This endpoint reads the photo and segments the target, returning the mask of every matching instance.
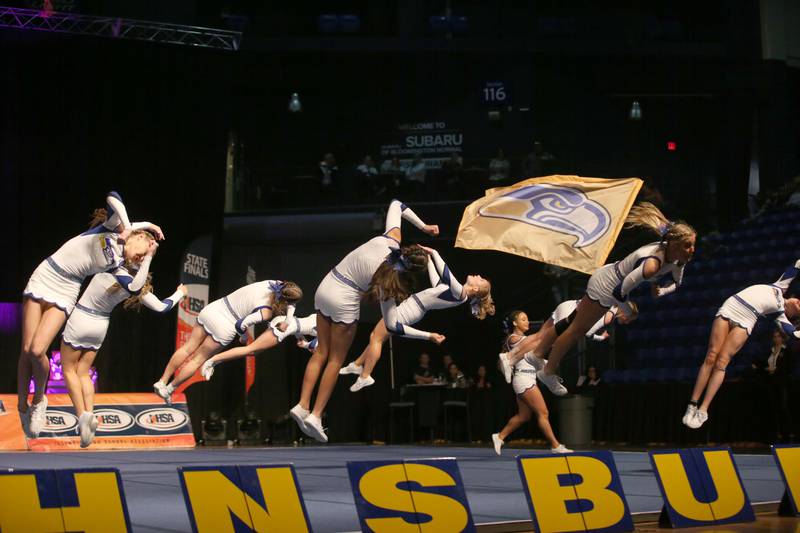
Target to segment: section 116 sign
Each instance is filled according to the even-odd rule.
[[[504,81],[487,81],[482,84],[480,97],[482,104],[492,107],[497,107],[511,105],[511,95],[508,87]]]

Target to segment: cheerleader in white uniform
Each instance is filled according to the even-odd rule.
[[[682,421],[686,425],[694,430],[700,427],[708,420],[708,409],[714,397],[723,383],[726,369],[732,357],[736,355],[748,339],[758,318],[763,317],[774,321],[781,330],[792,338],[800,338],[800,331],[796,330],[791,320],[800,316],[800,301],[796,298],[785,298],[784,294],[800,270],[800,259],[790,268],[772,285],[762,284],[750,286],[728,298],[719,309],[712,324],[707,353],[703,364],[699,370],[694,389]],[[698,405],[701,396],[703,396],[702,404]]]
[[[328,441],[321,423],[322,414],[335,386],[341,367],[355,335],[361,302],[365,293],[385,289],[384,296],[401,300],[408,296],[410,282],[404,272],[424,270],[427,260],[427,253],[417,246],[400,248],[402,219],[406,220],[425,233],[435,236],[439,233],[438,226],[425,224],[412,210],[397,200],[393,200],[389,205],[384,233],[368,241],[351,252],[324,277],[315,294],[315,307],[317,311],[318,345],[307,365],[304,376],[300,400],[289,412],[303,432],[322,442]],[[311,397],[318,380],[319,387],[312,412],[311,408]],[[411,328],[407,328],[406,336],[417,332]]]
[[[77,300],[83,280],[97,273],[116,270],[125,261],[140,263],[148,251],[149,238],[142,234],[131,235],[131,231],[137,229],[147,229],[154,232],[160,240],[164,238],[159,226],[146,222],[130,224],[125,207],[118,193],[110,192],[106,199],[108,208],[95,211],[91,229],[69,240],[35,269],[23,291],[22,348],[18,364],[18,408],[23,427],[30,437],[36,437],[44,426],[47,401],[44,391],[49,372],[47,350],[72,311]],[[30,413],[27,404],[29,382],[32,375],[35,382],[35,390]]]
[[[204,363],[201,368],[201,375],[209,382],[214,373],[214,367],[223,362],[241,358],[251,354],[256,354],[276,346],[290,335],[294,335],[301,347],[313,352],[316,342],[299,343],[307,336],[316,337],[316,313],[302,318],[295,317],[277,316],[270,321],[269,328],[256,338],[251,344],[230,349],[213,356]],[[288,326],[284,332],[280,328],[283,323],[287,322]]]
[[[509,419],[507,423],[500,432],[492,435],[493,446],[497,455],[501,455],[501,450],[506,438],[536,415],[538,425],[542,433],[549,443],[552,453],[568,453],[573,452],[559,442],[555,436],[549,421],[549,411],[540,390],[536,386],[536,373],[547,361],[534,357],[530,363],[527,358],[519,361],[514,370],[513,378],[511,382],[516,398],[518,413]],[[529,328],[529,321],[527,315],[521,311],[513,311],[503,320],[503,329],[507,336],[504,342],[505,352],[509,351],[520,344]]]
[[[93,439],[97,426],[97,420],[93,415],[94,387],[89,374],[90,369],[107,333],[111,312],[122,301],[126,309],[137,308],[142,305],[162,314],[172,310],[186,294],[186,289],[182,284],[166,300],[160,300],[153,294],[149,272],[150,262],[157,245],[153,240],[150,249],[133,277],[124,266],[114,274],[102,273],[95,275],[77,303],[66,324],[61,343],[61,360],[66,386],[79,420],[78,428],[82,447],[87,447]]]
[[[248,327],[272,319],[274,315],[286,314],[286,320],[290,322],[294,315],[296,303],[302,298],[303,293],[298,285],[289,281],[266,280],[247,285],[220,299],[213,301],[200,312],[189,339],[173,353],[160,379],[153,386],[155,391],[167,404],[171,403],[171,396],[175,389],[192,376],[203,363],[235,339],[245,333]],[[284,322],[280,327],[285,330],[289,324]]]
[[[500,355],[501,360],[505,357],[510,363],[511,368],[524,358],[531,364],[539,365],[534,359],[540,360],[545,357],[558,336],[564,333],[576,315],[580,300],[568,300],[558,305],[549,318],[535,334],[524,337],[507,352]],[[613,306],[586,332],[585,337],[595,341],[604,341],[608,336],[606,329],[615,321],[623,325],[630,323],[638,318],[638,307],[633,301],[628,301],[624,309]],[[511,375],[504,376],[507,382],[511,382]],[[505,370],[501,364],[501,371]]]
[[[491,283],[478,275],[468,275],[464,286],[457,280],[436,250],[421,246],[429,255],[427,266],[431,287],[412,295],[397,307],[397,318],[404,326],[418,323],[428,311],[455,307],[469,301],[473,316],[481,321],[488,315],[494,315],[495,309],[491,294]],[[371,333],[369,344],[358,358],[339,371],[340,375],[351,374],[360,375],[350,389],[353,393],[375,383],[371,373],[380,358],[383,344],[390,337],[384,321],[379,321]]]
[[[575,317],[565,331],[553,342],[546,367],[537,372],[537,378],[556,395],[564,395],[567,391],[555,373],[562,358],[583,335],[614,306],[626,309],[630,292],[645,281],[655,282],[666,276],[671,276],[664,287],[653,285],[653,294],[658,297],[674,292],[681,283],[685,264],[692,258],[695,249],[696,231],[685,222],[670,222],[653,204],[642,202],[631,209],[626,221],[626,227],[640,227],[647,228],[662,235],[660,241],[639,248],[617,263],[604,265],[589,278],[586,294],[579,303]],[[501,354],[500,363],[506,376],[510,373],[510,362],[507,354]],[[517,353],[512,350],[512,357]]]

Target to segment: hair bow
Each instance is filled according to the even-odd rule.
[[[281,281],[271,281],[270,284],[270,290],[275,293],[280,294],[285,287],[285,282]]]
[[[398,248],[391,251],[387,258],[388,263],[393,266],[394,270],[402,272],[407,270],[407,264],[406,264],[402,254],[402,251]]]
[[[670,221],[667,222],[659,226],[659,231],[660,235],[663,239],[674,224],[674,222]]]
[[[476,298],[474,298],[470,300],[470,304],[471,312],[474,317],[478,316],[480,312],[480,299]]]

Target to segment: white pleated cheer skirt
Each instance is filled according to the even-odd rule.
[[[516,395],[519,395],[536,386],[536,368],[523,358],[515,366],[514,373],[512,379],[512,387]]]
[[[45,259],[35,270],[31,276],[23,292],[23,296],[39,301],[47,302],[55,305],[69,315],[78,299],[82,280],[75,279],[64,272],[59,272],[60,267]]]
[[[609,308],[620,304],[613,295],[614,288],[622,281],[617,274],[613,264],[608,264],[597,270],[590,278],[587,285],[586,295],[592,300],[597,302],[602,306]]]
[[[315,310],[333,322],[350,324],[359,320],[363,292],[336,277],[332,270],[325,277],[317,288],[314,299]]]
[[[236,323],[237,319],[228,308],[223,299],[219,299],[212,302],[204,308],[199,314],[197,318],[197,323],[203,327],[207,334],[211,336],[216,342],[223,346],[230,344],[238,335],[236,328]]]
[[[755,313],[733,296],[728,298],[718,310],[715,317],[723,316],[722,317],[729,320],[745,329],[750,336],[758,317]]]
[[[99,350],[105,338],[108,328],[110,320],[109,316],[101,316],[84,310],[79,306],[74,309],[66,323],[62,338],[64,342],[77,350]]]

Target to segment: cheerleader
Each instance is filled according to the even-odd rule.
[[[300,318],[294,317],[290,319],[285,316],[274,317],[270,322],[268,329],[256,338],[251,344],[230,349],[213,356],[201,365],[201,375],[209,382],[214,373],[214,367],[223,362],[241,358],[251,354],[255,354],[274,347],[290,335],[295,335],[299,346],[313,352],[316,345],[315,339],[306,342],[305,337],[310,336],[316,338],[316,314]],[[283,323],[287,322],[288,326],[284,332],[280,328]]]
[[[670,222],[653,204],[642,202],[631,209],[626,221],[626,227],[643,227],[660,233],[661,240],[639,248],[617,263],[605,265],[595,272],[588,281],[586,293],[578,305],[576,315],[565,331],[553,343],[546,367],[537,371],[537,378],[556,395],[564,395],[567,391],[560,378],[555,373],[562,358],[583,335],[614,306],[627,309],[628,297],[632,290],[645,281],[656,282],[663,277],[670,276],[665,286],[653,286],[653,296],[660,297],[674,292],[681,283],[685,264],[692,258],[695,249],[696,231],[683,221]],[[510,354],[501,354],[500,363],[506,376],[511,373],[509,355],[513,358],[517,353],[513,348]]]
[[[457,280],[436,250],[421,246],[429,255],[427,266],[431,287],[412,295],[397,307],[397,317],[402,324],[410,325],[420,321],[428,310],[445,309],[457,306],[469,301],[474,318],[482,320],[488,315],[494,315],[495,308],[491,295],[491,283],[478,275],[468,275],[464,286]],[[359,374],[357,380],[350,388],[351,392],[356,392],[375,383],[371,373],[380,357],[383,345],[390,335],[383,320],[376,325],[371,334],[369,344],[358,358],[339,371],[340,375],[351,374]]]
[[[513,368],[524,356],[532,365],[535,358],[540,359],[544,358],[557,338],[565,331],[576,315],[576,311],[580,300],[569,300],[559,304],[548,319],[535,334],[523,337],[508,353],[500,353],[500,360],[507,359],[510,363],[508,368]],[[625,309],[613,306],[586,332],[585,337],[591,340],[603,342],[608,336],[607,328],[615,321],[623,325],[630,323],[638,318],[638,307],[633,301],[628,301]],[[512,375],[505,375],[506,367],[501,366],[506,381],[510,383]]]
[[[549,441],[552,453],[569,453],[573,452],[557,440],[550,425],[548,409],[540,390],[536,386],[536,371],[544,366],[546,360],[534,358],[529,362],[527,358],[522,360],[515,366],[513,378],[511,382],[516,398],[518,413],[509,419],[504,428],[498,433],[492,435],[493,446],[497,455],[501,455],[501,450],[507,437],[524,424],[535,414],[539,428],[544,436]],[[506,337],[504,342],[505,352],[509,351],[520,344],[529,328],[529,321],[527,315],[521,311],[513,311],[503,320],[503,327]]]
[[[681,422],[694,430],[700,427],[708,420],[708,409],[713,399],[724,381],[726,369],[732,357],[736,355],[748,339],[758,318],[763,317],[774,321],[781,330],[792,338],[800,338],[800,333],[790,321],[800,315],[800,301],[796,298],[785,298],[784,294],[798,273],[800,266],[800,259],[790,268],[772,285],[762,284],[750,286],[728,298],[718,310],[711,329],[706,357],[698,372],[695,386],[685,413]],[[703,396],[703,403],[698,405],[701,396]]]
[[[89,370],[105,338],[112,310],[120,303],[127,309],[145,306],[159,313],[167,313],[186,295],[186,287],[180,284],[175,292],[163,301],[152,294],[151,276],[149,270],[151,259],[158,245],[151,239],[151,246],[137,271],[129,265],[121,268],[127,275],[104,273],[96,274],[84,292],[67,321],[61,343],[61,360],[66,386],[79,420],[78,428],[82,447],[87,447],[93,439],[97,426],[97,421],[92,412],[94,403],[94,387],[89,375]],[[132,276],[127,271],[132,271],[136,274]]]
[[[151,239],[142,233],[131,234],[135,229],[149,229],[161,240],[165,237],[160,228],[148,222],[130,223],[119,193],[111,192],[106,197],[107,208],[96,210],[89,230],[69,240],[38,266],[31,276],[23,292],[22,348],[18,364],[18,409],[23,428],[30,438],[37,437],[45,422],[47,399],[44,393],[49,371],[48,349],[75,306],[83,280],[92,275],[106,271],[116,274],[123,262],[141,263],[147,254]],[[30,412],[28,408],[28,388],[32,375],[36,384]]]
[[[327,436],[321,424],[321,417],[335,386],[339,371],[353,340],[360,314],[360,307],[363,296],[368,293],[380,299],[385,322],[389,333],[441,342],[442,337],[406,326],[396,319],[396,299],[401,301],[408,296],[411,280],[407,273],[424,270],[428,260],[426,252],[418,246],[400,247],[402,218],[430,236],[436,236],[439,232],[438,226],[425,224],[412,210],[397,200],[393,200],[388,209],[384,234],[371,239],[351,252],[324,277],[315,294],[315,307],[317,312],[318,344],[306,367],[300,400],[289,412],[303,432],[321,442],[327,442]],[[319,384],[315,403],[311,411],[311,397],[318,380]]]
[[[296,303],[300,301],[303,295],[302,291],[298,285],[289,281],[264,280],[247,285],[220,299],[213,301],[200,312],[189,339],[173,353],[160,379],[153,384],[154,392],[168,404],[171,404],[171,396],[175,389],[192,376],[203,363],[239,336],[244,334],[249,326],[272,319],[274,315],[285,315],[287,321],[291,321],[294,315]],[[288,326],[288,322],[280,324],[280,329],[285,330]],[[177,369],[177,375],[173,376]]]

